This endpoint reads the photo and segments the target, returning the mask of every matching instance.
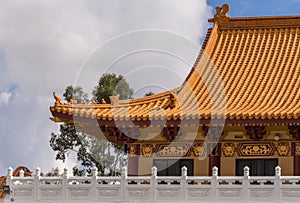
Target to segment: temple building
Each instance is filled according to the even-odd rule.
[[[95,136],[104,138],[123,147],[128,154],[128,175],[150,175],[152,166],[158,166],[158,175],[180,175],[180,167],[187,166],[189,176],[206,176],[211,175],[211,168],[216,165],[219,169],[219,175],[224,176],[242,175],[244,166],[250,166],[250,175],[270,176],[274,174],[274,169],[278,164],[282,169],[282,175],[300,175],[300,16],[241,17],[237,18],[227,16],[230,7],[226,4],[217,8],[213,19],[209,19],[213,26],[209,28],[198,57],[190,72],[182,85],[172,90],[141,98],[126,100],[119,100],[117,96],[111,97],[111,104],[73,104],[65,103],[54,93],[55,103],[50,109],[53,121],[74,124],[82,131]]]

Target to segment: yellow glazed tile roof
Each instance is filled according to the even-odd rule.
[[[214,18],[209,20],[214,22],[213,28],[209,29],[201,51],[198,58],[183,85],[176,89],[147,97],[123,101],[115,101],[114,105],[106,104],[63,104],[57,96],[55,105],[50,107],[54,120],[58,121],[62,119],[72,120],[71,117],[94,118],[101,122],[107,120],[126,120],[139,121],[152,119],[156,120],[163,119],[171,120],[194,119],[208,119],[225,115],[226,120],[248,120],[259,119],[263,120],[282,119],[292,119],[300,124],[300,16],[268,17],[234,18],[229,18],[226,13],[217,14]],[[213,95],[219,94],[218,89],[223,90],[227,99],[212,102]],[[217,109],[222,107],[222,101],[226,101],[224,113],[212,113],[213,106]],[[218,75],[222,82],[222,86],[213,79]],[[214,65],[213,71],[208,67]]]

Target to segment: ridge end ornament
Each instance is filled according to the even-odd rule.
[[[221,6],[223,7],[218,6],[214,9],[216,9],[216,15],[215,13],[214,18],[208,20],[208,22],[215,22],[219,24],[227,24],[228,20],[230,17],[227,15],[230,9],[230,6],[228,4],[224,4],[224,5]]]
[[[60,97],[57,95],[55,91],[53,92],[53,96],[55,100],[55,106],[62,105],[63,104]]]

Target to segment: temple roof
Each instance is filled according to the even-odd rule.
[[[97,119],[99,124],[105,124],[111,121],[121,120],[139,122],[151,120],[163,120],[174,121],[199,119],[200,120],[208,120],[212,118],[225,118],[227,123],[286,123],[291,124],[300,122],[300,16],[255,17],[241,18],[232,18],[227,15],[228,9],[225,4],[221,7],[217,7],[217,11],[213,19],[208,20],[215,23],[208,31],[203,46],[196,61],[184,83],[179,87],[173,90],[141,98],[128,100],[120,100],[116,97],[111,97],[112,104],[65,104],[55,94],[56,100],[55,105],[50,107],[54,121],[70,121],[86,119]]]

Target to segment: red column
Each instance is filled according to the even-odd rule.
[[[138,164],[139,156],[133,156],[129,155],[128,157],[128,161],[127,170],[128,176],[138,176]]]
[[[292,143],[292,154],[294,157],[294,176],[300,176],[300,148],[299,150],[300,146],[300,143]]]

